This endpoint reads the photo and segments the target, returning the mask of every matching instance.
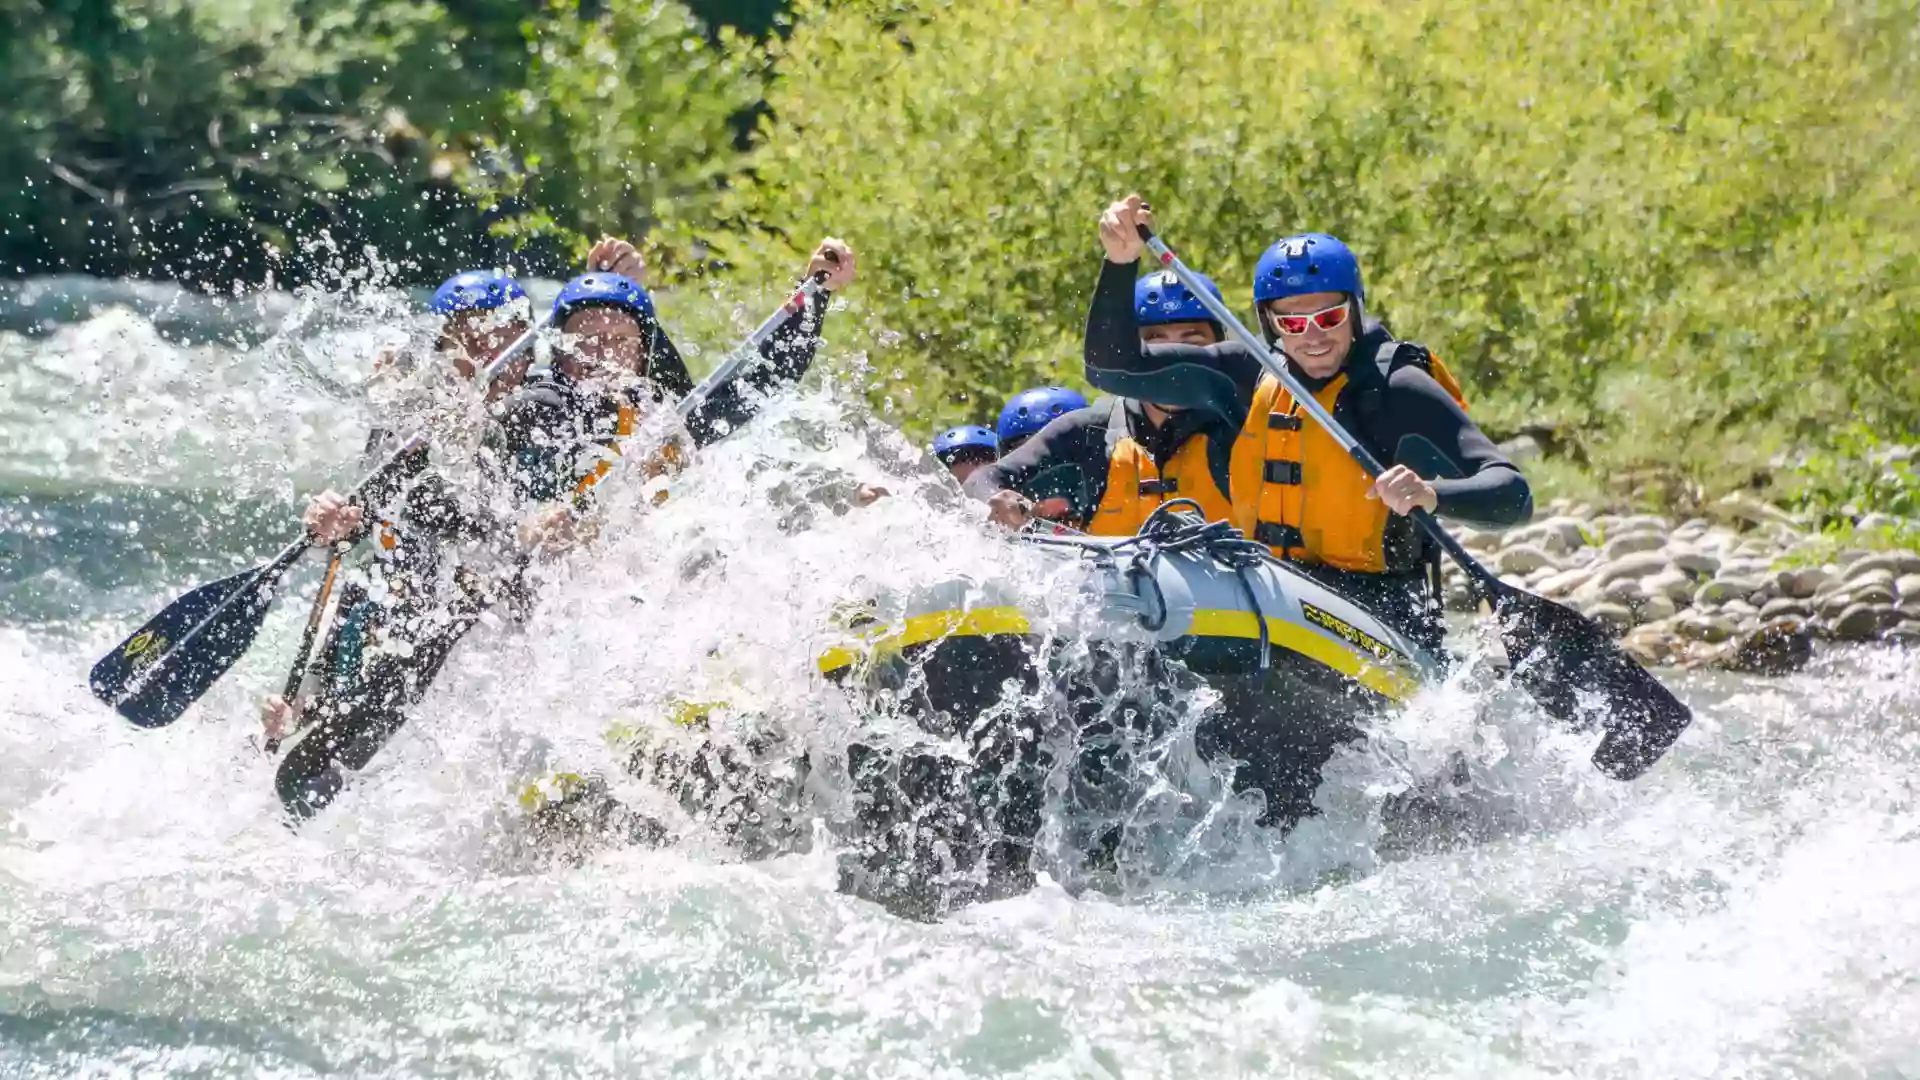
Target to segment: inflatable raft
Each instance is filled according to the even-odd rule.
[[[904,914],[935,917],[958,904],[1024,890],[1030,882],[1029,857],[1047,791],[1113,770],[1100,759],[1122,728],[1153,734],[1191,719],[1196,700],[1209,703],[1194,729],[1196,749],[1209,759],[1233,761],[1235,788],[1264,796],[1262,823],[1284,827],[1311,813],[1321,768],[1340,743],[1359,737],[1361,721],[1410,697],[1442,674],[1441,662],[1367,610],[1272,555],[1224,523],[1205,524],[1173,502],[1159,510],[1138,536],[1027,535],[1019,540],[1059,560],[1043,588],[1016,574],[1011,582],[955,580],[869,599],[843,618],[847,638],[818,657],[819,670],[875,713],[901,713],[942,744],[935,750],[853,746],[848,765],[871,835],[857,856],[842,863],[843,886]],[[1092,835],[1078,839],[1094,850],[1105,841]]]

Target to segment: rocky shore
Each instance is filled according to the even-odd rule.
[[[1619,634],[1625,647],[1645,664],[1714,668],[1755,673],[1780,673],[1797,669],[1809,660],[1815,640],[1920,644],[1920,552],[1832,548],[1785,511],[1754,499],[1734,496],[1712,505],[1707,516],[1675,523],[1659,516],[1611,514],[1557,499],[1530,525],[1500,533],[1455,530],[1466,546],[1507,581],[1586,613]],[[1447,602],[1451,611],[1471,610],[1464,575],[1448,567]]]

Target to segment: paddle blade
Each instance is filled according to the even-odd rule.
[[[92,692],[136,725],[153,729],[172,723],[216,682],[249,647],[262,623],[270,602],[272,580],[256,567],[198,588],[180,597],[94,665],[89,679]],[[254,595],[243,595],[251,585]]]
[[[1597,768],[1612,778],[1630,781],[1662,757],[1693,719],[1690,710],[1647,670],[1634,661],[1596,622],[1568,608],[1494,580],[1499,589],[1493,600],[1504,644],[1513,663],[1513,676],[1552,716],[1579,727],[1597,717],[1607,733],[1591,759]]]

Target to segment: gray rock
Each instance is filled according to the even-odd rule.
[[[1909,575],[1920,575],[1920,554],[1904,551],[1874,553],[1864,556],[1847,566],[1846,580],[1855,581],[1866,575],[1884,572],[1891,578]]]
[[[1920,621],[1920,596],[1904,598],[1895,606],[1905,619]]]
[[[1733,620],[1717,614],[1690,613],[1675,620],[1674,626],[1679,633],[1690,640],[1715,643],[1727,640],[1736,635],[1737,627]]]
[[[1743,556],[1730,556],[1722,559],[1722,564],[1716,574],[1719,578],[1765,578],[1773,573],[1773,558],[1754,558]]]
[[[1624,632],[1633,626],[1633,617],[1630,608],[1624,604],[1608,602],[1602,602],[1588,607],[1586,614],[1616,633]]]
[[[1753,578],[1731,577],[1724,575],[1700,586],[1694,595],[1694,603],[1698,606],[1707,607],[1719,605],[1734,599],[1744,600],[1761,590],[1761,582]]]
[[[1609,557],[1605,558],[1594,580],[1602,586],[1621,579],[1638,580],[1661,572],[1671,566],[1664,555],[1657,551],[1650,550],[1632,554],[1616,559]]]
[[[1832,623],[1831,630],[1835,637],[1847,641],[1864,641],[1876,639],[1884,630],[1898,624],[1900,614],[1889,604],[1875,604],[1857,603],[1848,606]]]
[[[1920,645],[1920,620],[1911,620],[1899,623],[1883,633],[1883,639],[1892,642],[1904,645]]]
[[[1854,603],[1895,605],[1898,597],[1891,583],[1875,581],[1860,585],[1849,585],[1848,594]]]
[[[1535,587],[1536,591],[1551,598],[1559,598],[1567,596],[1589,581],[1595,575],[1591,568],[1573,568],[1555,573],[1539,581]]]
[[[1887,529],[1899,530],[1911,527],[1911,523],[1906,519],[1891,515],[1876,512],[1864,515],[1855,522],[1856,530],[1871,532]]]
[[[1902,575],[1895,582],[1896,591],[1902,599],[1915,598],[1920,598],[1920,573]]]
[[[1620,518],[1615,528],[1621,533],[1651,530],[1665,533],[1670,529],[1666,519],[1656,515],[1633,515]]]
[[[1630,578],[1619,578],[1608,583],[1600,590],[1605,600],[1631,605],[1639,602],[1646,595],[1638,581]]]
[[[1812,606],[1804,600],[1790,597],[1780,597],[1769,601],[1759,610],[1760,617],[1764,622],[1782,618],[1792,618],[1802,620],[1810,620],[1814,614]]]
[[[1795,527],[1799,524],[1786,512],[1751,496],[1740,493],[1731,493],[1706,509],[1724,520],[1744,521],[1754,525],[1763,525],[1775,522]]]
[[[1897,578],[1892,569],[1881,566],[1862,569],[1863,564],[1870,560],[1864,560],[1849,567],[1845,576],[1845,585],[1850,589],[1856,589],[1869,585],[1879,584],[1891,587]]]
[[[1841,551],[1835,558],[1836,564],[1844,570],[1849,570],[1853,565],[1862,559],[1870,557],[1873,553],[1863,549],[1852,548]]]
[[[1558,569],[1552,558],[1542,549],[1529,543],[1502,550],[1495,559],[1495,566],[1501,574],[1529,574],[1544,568]]]
[[[1790,620],[1781,620],[1742,633],[1737,641],[1716,652],[1705,665],[1718,670],[1759,675],[1784,675],[1801,669],[1810,661],[1812,654],[1812,636],[1806,624]]]
[[[1678,609],[1674,601],[1665,595],[1653,594],[1643,598],[1637,605],[1633,605],[1633,613],[1638,623],[1656,623],[1674,617]]]
[[[1821,619],[1830,621],[1838,618],[1841,613],[1854,603],[1851,592],[1844,589],[1834,591],[1825,593],[1814,598],[1813,602],[1816,612]]]
[[[1678,545],[1670,545],[1666,551],[1669,559],[1676,568],[1704,578],[1712,577],[1721,567],[1721,560],[1717,555],[1688,546]]]
[[[1672,535],[1675,540],[1690,540],[1705,534],[1711,529],[1711,523],[1701,518],[1691,518],[1674,529]]]
[[[1737,620],[1758,617],[1760,608],[1743,598],[1735,598],[1727,601],[1721,605],[1720,613]]]
[[[1651,532],[1639,532],[1622,535],[1614,535],[1609,532],[1609,537],[1603,547],[1603,556],[1610,561],[1616,561],[1633,554],[1656,551],[1665,546],[1666,540],[1662,534]]]
[[[1498,447],[1507,458],[1517,464],[1538,459],[1542,452],[1541,444],[1532,435],[1522,434],[1498,444]]]
[[[1580,521],[1572,517],[1558,516],[1541,523],[1539,545],[1551,554],[1565,554],[1588,546]]]
[[[1676,568],[1666,570],[1640,580],[1641,590],[1648,595],[1662,595],[1677,603],[1691,603],[1693,594],[1697,586],[1695,580],[1689,575]]]
[[[1776,586],[1781,595],[1798,599],[1808,599],[1813,597],[1833,579],[1833,574],[1821,567],[1803,567],[1779,571],[1775,576]]]

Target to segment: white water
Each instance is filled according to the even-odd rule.
[[[412,723],[324,816],[295,835],[279,825],[269,762],[249,748],[253,702],[284,674],[304,604],[284,604],[251,655],[174,728],[137,732],[91,698],[83,684],[91,660],[171,595],[283,542],[298,498],[351,475],[367,415],[352,390],[380,330],[370,323],[292,332],[251,349],[167,343],[147,315],[108,310],[39,338],[0,332],[0,371],[11,388],[0,455],[0,760],[0,1076],[1247,1076],[1920,1077],[1920,821],[1913,795],[1920,703],[1914,656],[1887,651],[1825,654],[1808,674],[1777,680],[1673,676],[1699,718],[1668,760],[1632,786],[1603,781],[1583,761],[1590,739],[1552,732],[1522,703],[1443,688],[1330,767],[1318,817],[1284,838],[1246,826],[1247,811],[1175,740],[1154,778],[1173,782],[1138,823],[1140,861],[1122,894],[1069,893],[1078,873],[1069,852],[1049,851],[1049,880],[1027,896],[969,909],[937,926],[904,921],[835,891],[841,793],[816,783],[812,850],[746,863],[690,820],[668,850],[602,852],[579,866],[548,866],[518,844],[519,788],[553,769],[606,774],[622,797],[666,812],[663,798],[622,777],[602,734],[614,724],[655,724],[674,700],[722,701],[830,750],[863,721],[854,703],[811,673],[835,604],[873,589],[967,574],[1045,585],[1049,564],[990,539],[973,508],[949,509],[908,479],[905,444],[816,389],[700,459],[663,508],[646,510],[631,476],[598,548],[553,569],[531,623],[482,627],[463,645]],[[1433,853],[1382,857],[1381,802],[1459,748],[1506,826],[1499,838]],[[829,503],[851,478],[886,481],[897,498],[838,515]],[[1076,808],[1056,807],[1054,828],[1070,832]]]

